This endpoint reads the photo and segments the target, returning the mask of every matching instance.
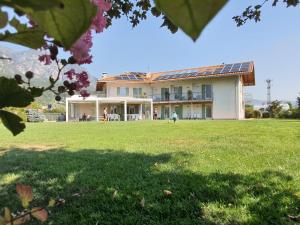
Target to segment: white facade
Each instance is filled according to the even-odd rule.
[[[173,112],[177,113],[179,119],[232,119],[239,120],[245,118],[245,106],[243,93],[244,85],[249,86],[255,84],[254,67],[253,61],[252,62],[242,63],[222,65],[157,73],[127,73],[117,76],[110,76],[101,78],[97,83],[97,96],[84,99],[79,97],[67,98],[67,106],[68,119],[73,120],[77,120],[83,113],[93,115],[97,121],[100,120],[105,108],[112,117],[117,117],[121,120],[152,119],[170,119]]]
[[[107,84],[106,89],[108,98],[118,96],[117,89],[120,88],[128,88],[128,97],[133,97],[133,88],[142,88],[143,97],[153,99],[153,107],[157,114],[159,119],[166,119],[166,116],[162,116],[162,110],[169,110],[169,114],[175,111],[175,107],[182,107],[182,119],[188,119],[192,118],[199,119],[244,119],[243,85],[240,76],[230,76],[232,77],[215,78],[173,81],[154,83],[116,83],[112,82]],[[163,102],[157,103],[158,99],[161,98],[161,94],[162,88],[168,89],[171,94],[174,87],[181,87],[183,96],[186,95],[186,99],[181,102],[174,99],[174,101]],[[201,95],[203,90],[202,91],[203,85],[210,85],[212,88],[212,99],[202,99],[198,101],[189,102],[186,94],[190,91],[196,95]],[[209,117],[205,115],[205,111],[208,106],[211,107],[212,113]]]

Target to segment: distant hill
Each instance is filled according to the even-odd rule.
[[[0,76],[10,77],[14,77],[15,74],[19,74],[24,75],[26,71],[32,71],[35,75],[32,81],[33,85],[38,86],[48,86],[49,84],[48,78],[52,74],[57,74],[57,67],[55,63],[48,65],[43,65],[38,59],[39,55],[41,54],[40,51],[35,50],[17,51],[7,48],[0,46],[0,56],[1,56],[13,59],[11,61],[5,60],[0,60]],[[46,92],[43,96],[36,100],[43,104],[54,103],[54,94],[50,92]],[[89,78],[92,83],[88,89],[90,93],[95,92],[96,78],[89,74]],[[77,65],[67,66],[66,70],[73,68],[77,71],[81,71],[86,70],[82,67]],[[59,82],[62,83],[62,81]]]

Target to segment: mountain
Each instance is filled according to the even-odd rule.
[[[51,74],[57,75],[57,66],[54,62],[50,65],[45,65],[41,63],[38,59],[39,55],[41,55],[41,51],[35,50],[17,51],[7,48],[0,46],[0,56],[2,57],[11,58],[11,60],[0,60],[0,76],[12,77],[16,74],[24,75],[26,71],[31,71],[34,73],[34,77],[32,80],[32,84],[35,86],[48,86],[49,82],[48,79]],[[43,96],[37,99],[37,101],[43,104],[46,104],[54,102],[54,94],[51,92],[46,92]],[[96,88],[96,83],[97,79],[93,76],[89,74],[89,79],[91,83],[88,89],[90,93],[94,93]],[[79,72],[87,69],[78,65],[68,65],[65,70],[66,71],[72,68]],[[61,78],[60,85],[62,82]]]

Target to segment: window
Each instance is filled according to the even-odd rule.
[[[202,85],[202,98],[205,99],[211,99],[212,97],[212,85],[204,85],[206,84]]]
[[[129,88],[127,87],[117,87],[117,96],[129,96]]]
[[[177,100],[181,100],[182,98],[182,86],[175,86],[174,89],[174,98]]]
[[[138,98],[142,96],[142,88],[133,88],[133,97],[137,97]]]

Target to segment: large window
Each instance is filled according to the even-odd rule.
[[[175,86],[174,89],[174,99],[179,100],[183,99],[182,98],[182,86]]]
[[[213,96],[212,91],[212,85],[202,85],[202,98],[205,99],[212,99],[212,94]]]
[[[142,88],[133,88],[133,97],[140,98],[142,95]]]
[[[129,88],[127,87],[118,87],[117,90],[117,96],[124,96],[122,97],[126,96],[129,96]]]

